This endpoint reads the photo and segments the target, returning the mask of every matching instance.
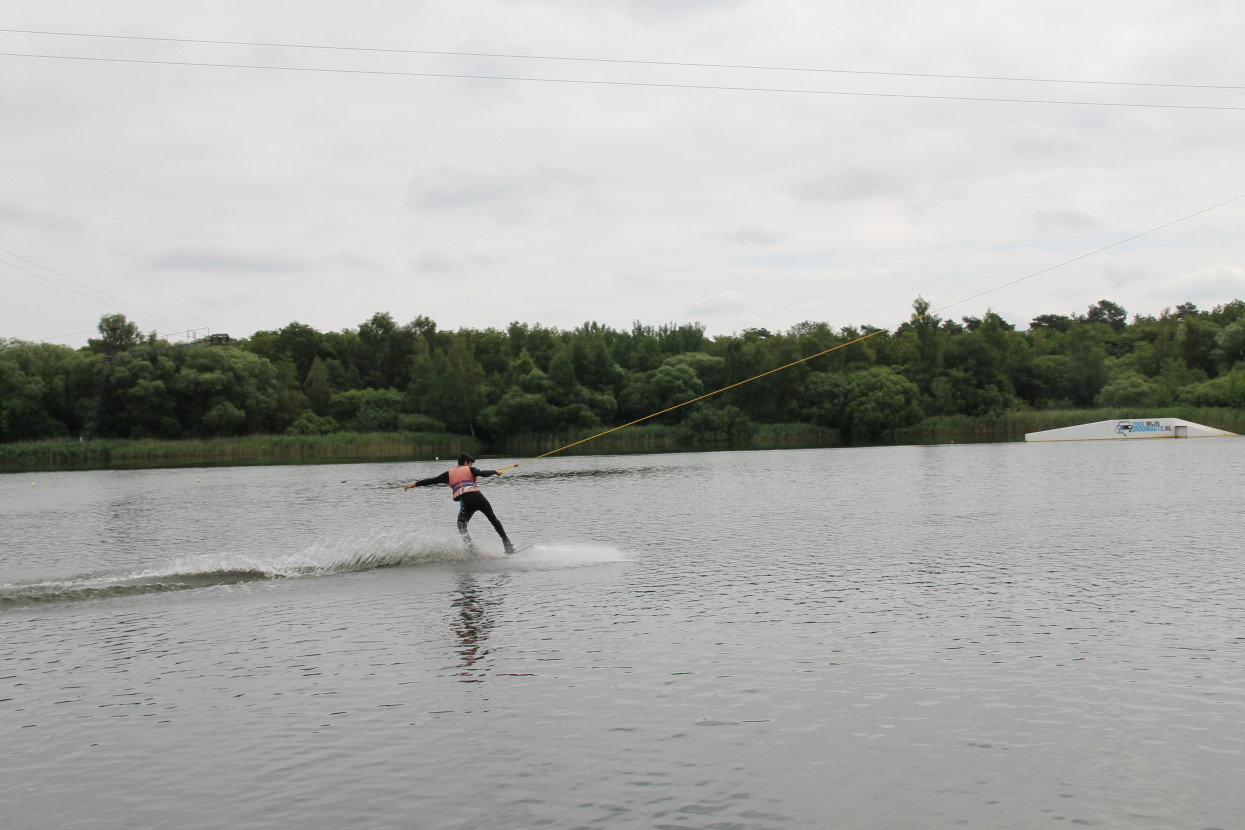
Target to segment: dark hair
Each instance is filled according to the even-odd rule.
[[[474,463],[476,459],[470,454],[464,453],[459,456],[458,461],[458,465],[469,465]]]

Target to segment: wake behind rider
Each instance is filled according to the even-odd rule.
[[[447,484],[451,487],[452,497],[460,506],[457,522],[457,527],[469,550],[473,549],[467,526],[469,521],[476,512],[482,512],[488,519],[502,540],[506,554],[514,554],[514,547],[484,494],[477,485],[477,479],[501,474],[501,470],[479,470],[473,466],[476,459],[465,453],[458,457],[457,466],[437,476],[405,484],[404,491],[414,487]]]

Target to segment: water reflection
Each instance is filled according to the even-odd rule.
[[[639,478],[660,473],[664,468],[653,466],[634,466],[619,468],[608,468],[596,467],[584,469],[569,469],[564,467],[559,469],[549,470],[534,469],[529,471],[523,471],[510,474],[511,479],[522,477],[529,480],[561,480],[579,478],[599,479],[612,477]]]
[[[459,576],[457,587],[451,605],[455,612],[451,618],[451,626],[458,639],[457,651],[460,659],[455,668],[460,669],[455,675],[461,678],[460,682],[479,682],[484,679],[487,671],[485,659],[490,653],[488,642],[490,634],[495,624],[495,610],[500,601],[494,587],[482,585],[475,574],[465,573]]]

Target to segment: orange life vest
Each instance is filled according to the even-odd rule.
[[[458,500],[463,493],[470,492],[480,492],[480,488],[476,485],[476,480],[469,465],[461,465],[453,468],[448,472],[449,482],[451,487],[453,500]]]

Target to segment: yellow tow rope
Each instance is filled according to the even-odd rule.
[[[914,323],[954,307],[1101,253],[1245,198],[1245,193],[1233,198],[1120,240],[981,292],[919,315],[915,315],[908,320],[883,329],[879,329],[833,347],[748,378],[637,419],[500,469],[498,473],[515,468],[532,461],[547,457],[691,404],[855,344],[908,323]]]

